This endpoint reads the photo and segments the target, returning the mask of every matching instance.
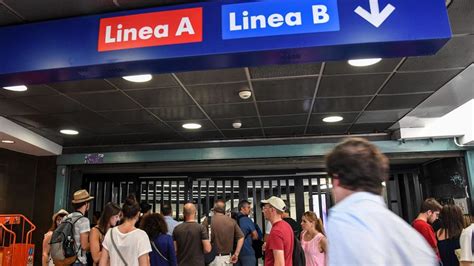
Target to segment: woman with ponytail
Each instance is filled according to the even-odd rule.
[[[301,244],[305,254],[306,266],[324,266],[326,261],[325,256],[327,249],[327,240],[324,234],[324,230],[321,219],[318,218],[314,212],[305,212],[303,215],[301,224],[303,231],[301,234]]]
[[[148,253],[152,251],[149,239],[146,233],[142,230],[135,227],[140,215],[140,207],[134,196],[130,195],[126,200],[122,208],[122,213],[125,221],[122,224],[111,229],[106,234],[102,245],[103,248],[99,265],[102,266],[150,266],[149,254]]]

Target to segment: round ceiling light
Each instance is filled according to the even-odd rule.
[[[328,123],[332,123],[339,122],[343,120],[343,117],[339,116],[328,116],[330,117],[326,117],[322,119],[324,123],[325,122]]]
[[[0,142],[7,144],[13,144],[16,143],[12,140],[3,140]]]
[[[370,58],[368,59],[360,59],[348,60],[348,63],[353,66],[358,67],[363,67],[373,65],[381,61],[383,59],[381,58]]]
[[[78,135],[79,133],[78,131],[70,129],[64,129],[60,130],[60,133],[66,135]]]
[[[200,124],[194,123],[185,123],[187,124],[183,124],[182,127],[186,129],[198,129],[202,127]]]
[[[152,79],[152,75],[150,74],[145,74],[141,75],[125,76],[121,77],[127,81],[139,83],[143,82],[147,82],[151,80]]]
[[[24,85],[20,85],[16,86],[10,86],[2,87],[5,89],[11,91],[20,92],[28,90],[26,89],[28,88]]]

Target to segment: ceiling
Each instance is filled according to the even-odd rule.
[[[64,146],[66,152],[92,146],[107,146],[152,143],[178,143],[194,141],[267,138],[292,138],[296,137],[388,132],[389,128],[468,66],[474,62],[474,0],[454,0],[448,9],[454,37],[435,56],[385,59],[375,65],[357,69],[344,62],[328,62],[292,65],[282,65],[176,73],[154,75],[152,81],[145,83],[131,83],[119,78],[62,82],[28,86],[30,90],[20,93],[0,90],[0,115],[57,143]],[[0,26],[129,9],[195,1],[165,1],[85,0],[81,1],[63,0],[2,0],[0,4]],[[81,133],[76,136],[64,136],[59,133],[59,128],[76,128]],[[343,121],[330,124],[322,122],[322,118],[331,115],[340,115],[344,117]],[[182,124],[188,122],[197,122],[203,125],[201,129],[192,131],[183,129]],[[247,87],[254,93],[249,100],[239,99],[238,91]],[[236,119],[242,122],[241,129],[233,129],[232,124]]]

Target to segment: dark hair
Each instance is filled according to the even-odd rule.
[[[353,191],[360,190],[376,194],[381,194],[383,187],[382,182],[387,180],[389,167],[388,158],[380,152],[378,148],[363,138],[349,138],[336,146],[330,153],[326,155],[326,166],[328,174],[333,178],[337,178],[340,182],[340,186]]]
[[[243,199],[245,200],[241,200],[238,205],[238,211],[240,211],[244,206],[248,204],[248,205],[252,205],[251,204],[248,200]]]
[[[112,202],[110,202],[105,205],[102,214],[99,219],[98,224],[99,229],[103,232],[107,232],[107,231],[109,227],[109,222],[112,216],[119,214],[121,210],[120,206]]]
[[[167,234],[168,230],[166,222],[164,219],[164,216],[158,213],[153,213],[143,216],[143,217],[140,224],[140,228],[145,231],[150,239],[153,240],[158,236],[161,234]]]
[[[146,213],[150,210],[151,210],[152,207],[153,206],[146,202],[141,202],[140,206],[141,212],[142,213]]]
[[[72,203],[73,208],[76,210],[80,209],[82,207],[88,203],[90,202],[88,201],[84,202],[78,203]]]
[[[441,225],[440,230],[445,232],[446,239],[451,239],[459,237],[464,227],[464,220],[463,216],[462,211],[458,206],[451,204],[444,206],[441,211],[440,214]]]
[[[128,196],[122,207],[122,211],[124,218],[129,219],[131,219],[135,217],[140,211],[140,207],[134,195],[133,194]]]
[[[161,203],[161,212],[164,216],[168,216],[172,214],[172,208],[171,204],[167,203],[163,203],[162,205]]]
[[[101,216],[101,212],[99,211],[94,211],[93,213],[93,217],[97,219],[98,220],[99,220]]]
[[[420,209],[420,213],[424,213],[428,211],[433,211],[433,212],[437,211],[441,211],[443,207],[442,207],[440,203],[433,198],[427,198],[421,205]]]
[[[226,204],[226,200],[222,198],[219,198],[215,200],[215,203],[219,203],[220,202],[224,204],[225,205]]]

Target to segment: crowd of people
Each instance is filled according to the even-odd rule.
[[[327,224],[323,225],[322,220],[313,212],[304,212],[300,225],[288,215],[289,204],[280,198],[274,196],[260,202],[263,215],[268,223],[264,235],[256,222],[251,219],[252,206],[249,200],[240,200],[237,212],[230,215],[226,212],[226,201],[222,199],[216,200],[212,210],[213,214],[202,223],[198,223],[195,203],[190,202],[183,206],[183,222],[175,221],[172,217],[173,211],[170,204],[164,203],[160,205],[160,213],[152,213],[149,204],[139,204],[133,195],[129,196],[121,207],[114,203],[106,203],[96,225],[92,226],[86,216],[93,199],[85,189],[74,193],[72,203],[75,210],[71,213],[61,210],[54,214],[51,228],[44,236],[42,265],[64,265],[135,266],[162,265],[199,266],[203,265],[220,266],[231,265],[256,266],[261,256],[265,266],[292,266],[305,265],[310,266],[333,265],[474,265],[473,225],[465,224],[461,209],[454,205],[441,206],[434,198],[427,198],[421,206],[419,215],[410,225],[388,209],[382,196],[383,182],[387,181],[389,168],[388,159],[371,142],[358,138],[350,138],[337,145],[326,157],[327,172],[332,179],[332,194],[336,204],[331,208]],[[73,237],[62,238],[65,244],[73,242],[75,253],[68,256],[58,256],[52,245],[59,235],[58,231],[65,233],[66,224],[71,226]],[[88,263],[87,252],[91,255]]]

